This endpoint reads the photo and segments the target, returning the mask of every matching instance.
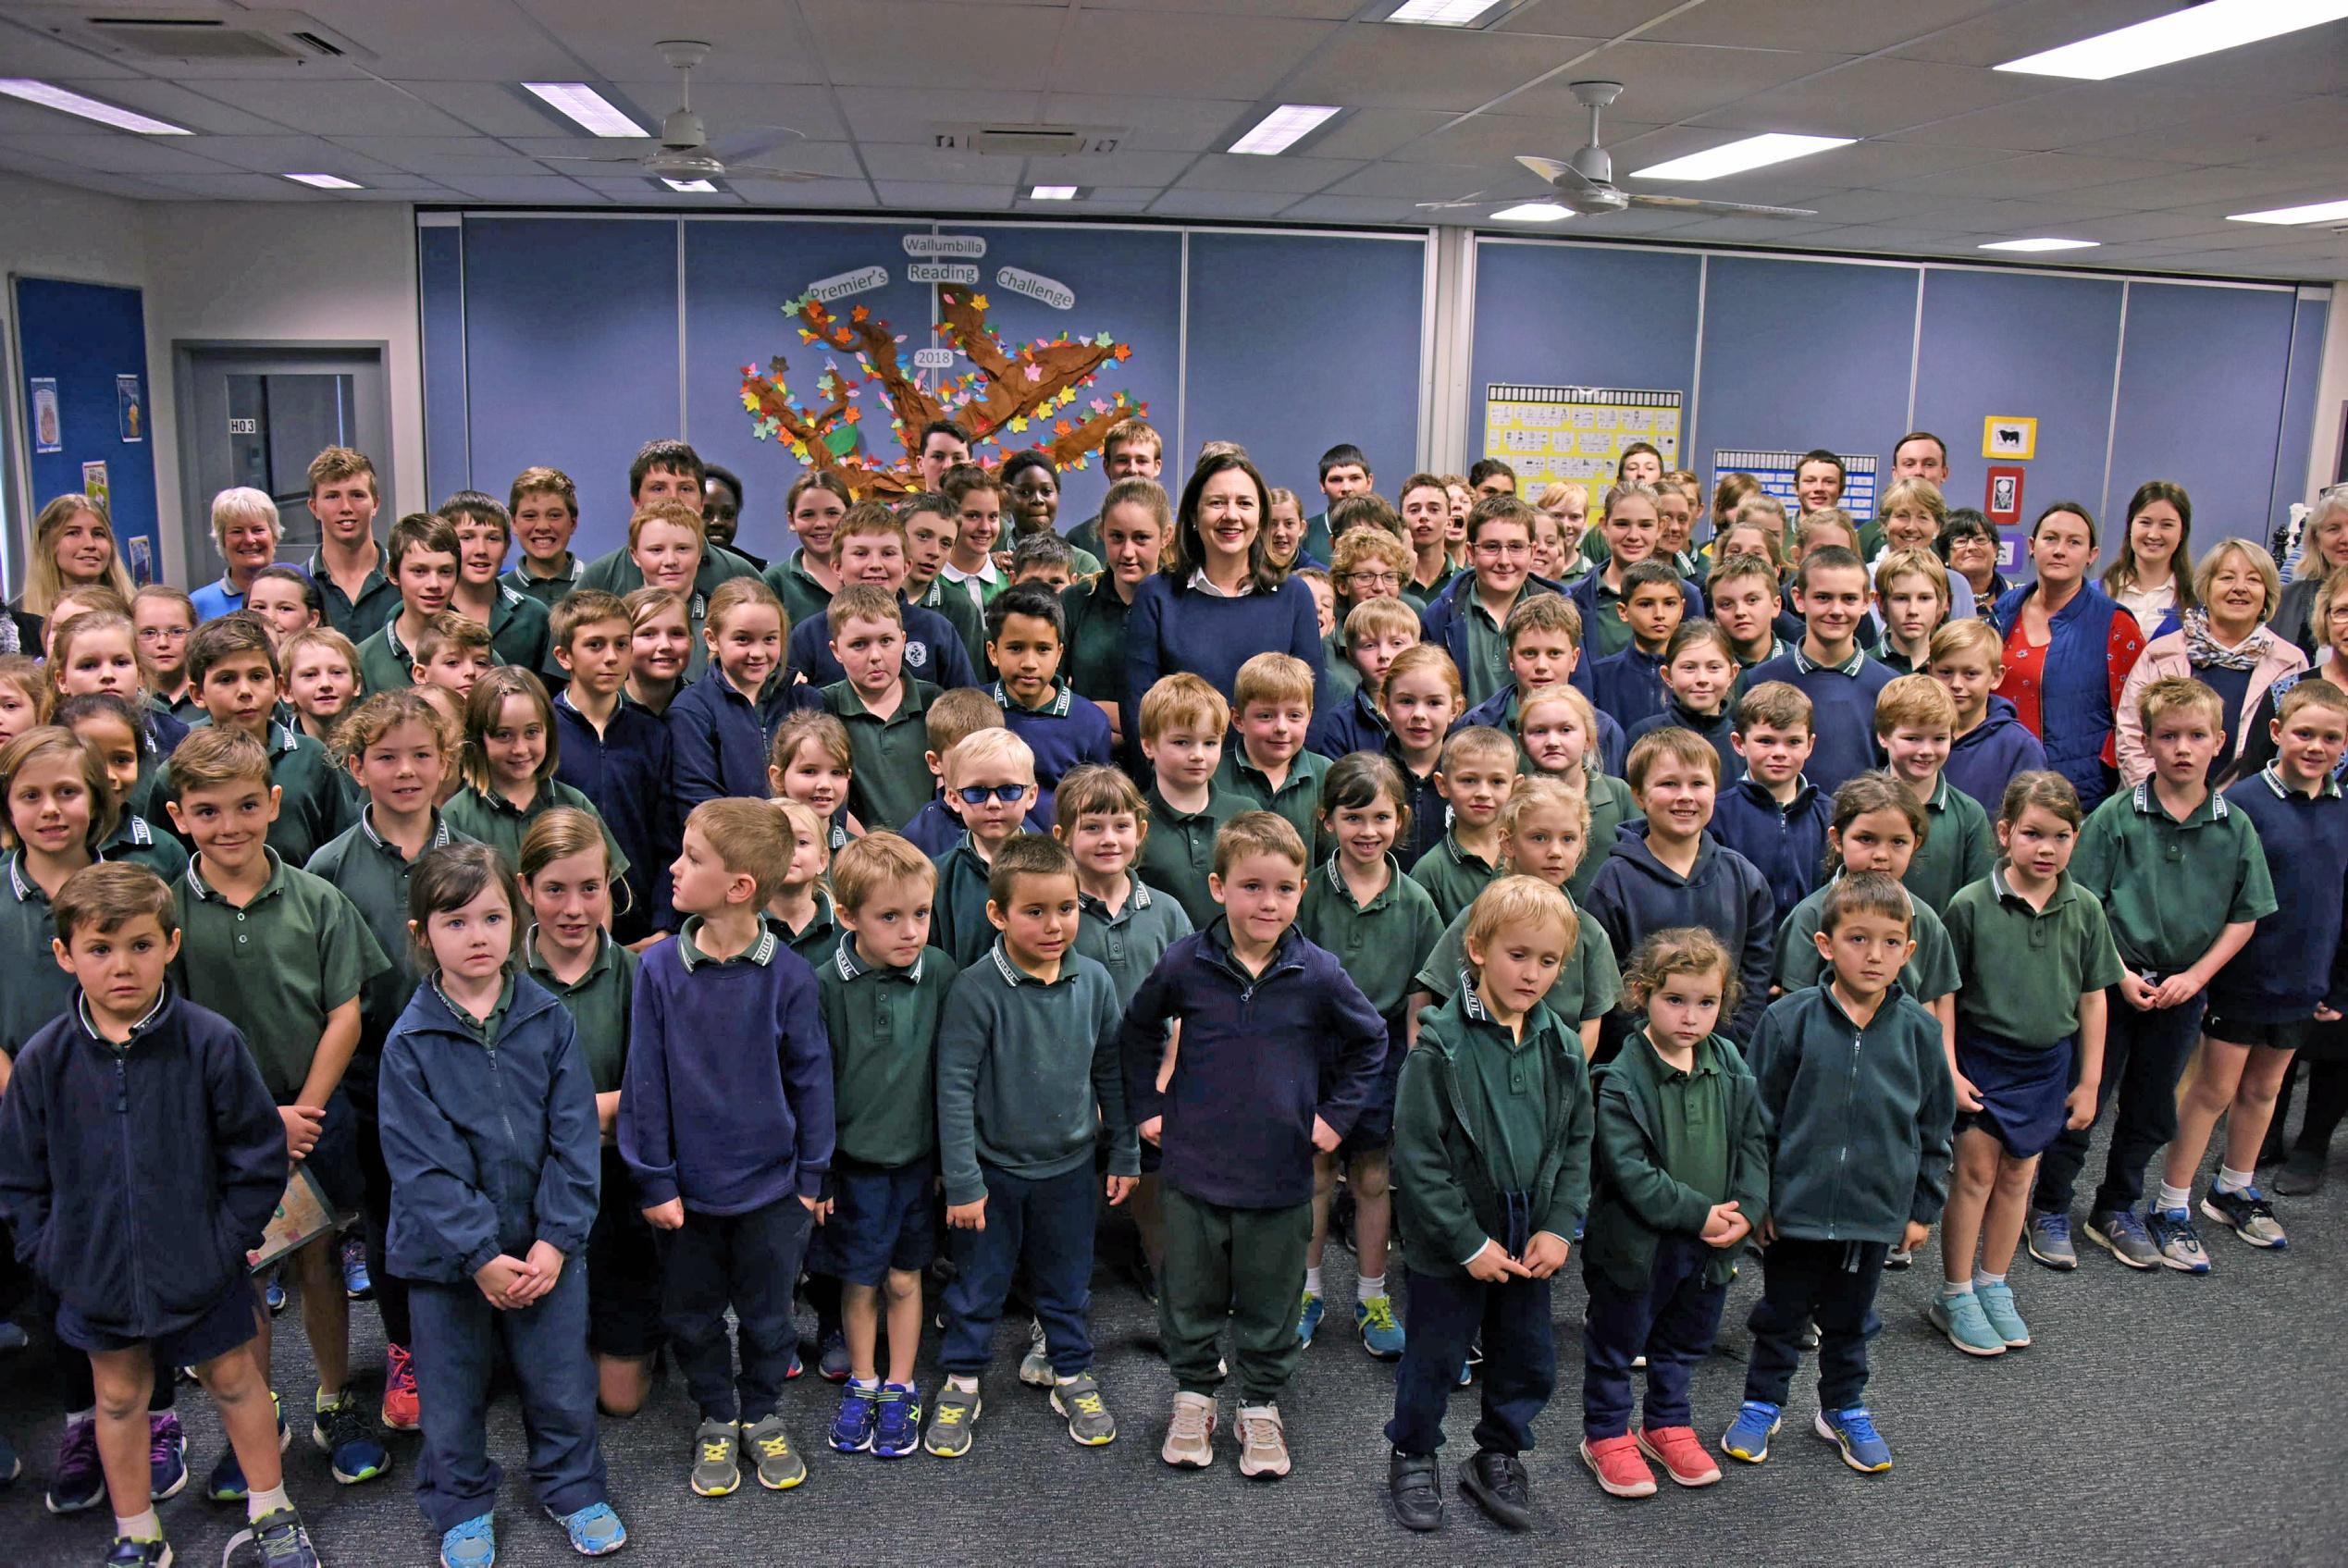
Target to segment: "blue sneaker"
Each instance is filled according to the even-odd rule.
[[[225,1448],[207,1482],[206,1494],[211,1500],[221,1504],[241,1503],[247,1500],[248,1490],[246,1480],[232,1445]],[[290,1432],[282,1413],[281,1401],[273,1392],[272,1401],[277,1412],[278,1437],[280,1452],[285,1451],[290,1445]]]
[[[2148,1270],[2160,1265],[2161,1253],[2152,1241],[2144,1222],[2132,1210],[2107,1210],[2090,1215],[2084,1228],[2087,1238],[2108,1250],[2116,1261],[2132,1269]]]
[[[1892,1467],[1892,1457],[1887,1445],[1877,1431],[1865,1406],[1853,1406],[1836,1412],[1820,1411],[1813,1426],[1819,1436],[1836,1444],[1847,1465],[1863,1474],[1882,1473]]]
[[[2145,1216],[2146,1231],[2165,1267],[2191,1274],[2207,1274],[2211,1267],[2210,1260],[2197,1234],[2190,1213],[2183,1208],[2168,1210],[2153,1209]]]
[[[851,1357],[842,1331],[835,1329],[822,1335],[819,1349],[819,1375],[826,1382],[840,1384],[847,1382],[852,1373]]]
[[[105,1485],[97,1449],[94,1418],[85,1417],[68,1423],[61,1439],[56,1469],[43,1499],[47,1512],[59,1515],[86,1511],[105,1499]]]
[[[2032,1342],[2030,1332],[2015,1304],[2013,1291],[2008,1284],[2001,1282],[1977,1285],[1974,1294],[1992,1329],[2009,1349],[2027,1348]]]
[[[2030,1215],[2025,1235],[2030,1255],[2043,1266],[2059,1271],[2076,1270],[2078,1258],[2071,1234],[2070,1216],[2067,1212],[2037,1212]]]
[[[785,1381],[797,1380],[802,1377],[805,1368],[799,1352],[796,1345],[792,1352],[790,1360],[785,1375]]]
[[[1737,1417],[1720,1440],[1723,1451],[1732,1457],[1756,1465],[1768,1458],[1771,1439],[1782,1426],[1781,1406],[1764,1401],[1748,1400],[1742,1403]]]
[[[870,1449],[876,1458],[890,1459],[906,1457],[920,1448],[922,1408],[917,1386],[885,1381],[878,1394],[877,1415]]]
[[[2268,1250],[2283,1250],[2288,1246],[2287,1235],[2275,1218],[2271,1207],[2255,1186],[2230,1193],[2213,1185],[2201,1204],[2202,1216],[2229,1228],[2246,1244]]]
[[[1951,1344],[1967,1354],[1985,1358],[2002,1355],[2008,1348],[2003,1336],[1993,1327],[1977,1292],[1970,1290],[1959,1296],[1937,1295],[1926,1309],[1927,1321],[1946,1337]]]
[[[391,1469],[391,1458],[386,1446],[375,1436],[374,1426],[358,1397],[346,1390],[337,1403],[318,1403],[312,1434],[315,1446],[330,1456],[331,1472],[340,1484],[353,1485],[377,1478]]]
[[[321,1568],[319,1557],[296,1511],[289,1507],[273,1512],[252,1523],[250,1532],[263,1568]]]
[[[1298,1335],[1300,1345],[1308,1349],[1313,1342],[1326,1314],[1326,1304],[1322,1296],[1308,1291],[1303,1296],[1298,1325]]]
[[[273,1317],[279,1315],[285,1311],[288,1300],[287,1293],[278,1274],[273,1271],[267,1278],[265,1287],[265,1302],[269,1315]]]
[[[628,1537],[624,1525],[608,1502],[597,1502],[564,1515],[555,1515],[550,1508],[549,1516],[565,1528],[575,1551],[583,1556],[595,1557],[616,1552],[626,1544]]]
[[[836,1451],[850,1453],[864,1451],[871,1448],[878,1418],[879,1389],[877,1386],[867,1388],[851,1380],[844,1390],[834,1419],[829,1429],[828,1441]]]
[[[340,1263],[347,1298],[354,1302],[373,1299],[374,1290],[367,1264],[365,1243],[360,1236],[354,1234],[344,1237],[340,1249]]]
[[[185,1457],[186,1444],[183,1429],[176,1410],[150,1413],[151,1498],[156,1502],[177,1496],[185,1487],[190,1477]]]
[[[170,1568],[174,1559],[169,1547],[161,1537],[147,1540],[136,1540],[124,1537],[116,1537],[103,1561],[104,1568]]]
[[[493,1513],[486,1512],[446,1530],[440,1541],[439,1560],[444,1568],[491,1568],[495,1562],[496,1549]]]
[[[1399,1360],[1404,1350],[1404,1331],[1395,1317],[1391,1297],[1383,1295],[1367,1301],[1356,1301],[1353,1309],[1354,1321],[1366,1349],[1373,1357],[1384,1361]]]

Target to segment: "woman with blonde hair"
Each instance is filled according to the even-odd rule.
[[[19,647],[26,651],[43,646],[43,624],[62,595],[72,588],[104,584],[129,600],[135,590],[124,566],[105,509],[86,493],[71,492],[54,497],[38,513],[26,565],[25,590],[10,611]],[[0,652],[18,650],[0,647]]]
[[[2154,767],[2138,709],[2141,694],[2152,682],[2169,676],[2188,676],[2214,688],[2223,703],[2223,735],[2209,773],[2213,781],[2242,756],[2248,732],[2244,718],[2258,713],[2270,688],[2307,669],[2307,659],[2296,644],[2269,623],[2282,595],[2278,568],[2265,549],[2242,537],[2221,540],[2195,568],[2191,587],[2178,584],[2178,599],[2183,606],[2180,628],[2150,641],[2130,673],[2119,702],[2117,754],[2122,782],[2132,785],[2150,775]]]
[[[278,508],[266,492],[248,486],[223,490],[212,500],[211,525],[216,545],[226,564],[221,578],[190,592],[201,623],[242,608],[254,575],[273,563],[283,532]]]

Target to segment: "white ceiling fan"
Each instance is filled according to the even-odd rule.
[[[1591,80],[1570,84],[1576,98],[1589,110],[1588,141],[1563,162],[1541,156],[1521,154],[1515,160],[1551,186],[1556,203],[1577,216],[1599,216],[1634,206],[1709,216],[1784,218],[1816,216],[1812,210],[1625,191],[1614,182],[1612,155],[1600,142],[1600,113],[1622,94],[1625,86],[1617,81]],[[1522,198],[1489,199],[1476,196],[1452,201],[1416,204],[1423,208],[1446,209],[1495,204]]]
[[[777,125],[749,127],[721,142],[711,143],[705,122],[690,106],[691,70],[710,55],[712,45],[703,41],[668,40],[655,44],[666,61],[679,73],[680,101],[662,119],[655,147],[646,153],[613,155],[547,154],[541,161],[632,166],[650,177],[681,183],[734,177],[782,181],[802,181],[821,178],[811,172],[743,162],[804,135],[797,129]]]

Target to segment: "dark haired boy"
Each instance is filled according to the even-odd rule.
[[[1062,775],[1079,764],[1112,764],[1115,759],[1109,720],[1098,704],[1077,694],[1058,676],[1065,651],[1065,613],[1057,594],[1043,584],[1011,586],[991,599],[986,613],[985,660],[998,674],[991,691],[1010,729],[1027,742],[1034,754],[1036,781],[1040,793],[1034,812],[1048,821],[1052,794]]]
[[[612,913],[612,934],[630,947],[675,929],[675,915],[668,907],[668,866],[675,858],[683,831],[674,795],[670,737],[663,721],[626,697],[624,686],[633,658],[631,619],[624,601],[599,590],[574,592],[556,605],[549,620],[552,659],[569,678],[552,699],[556,780],[587,797],[627,864]]]
[[[434,616],[450,607],[458,585],[463,551],[455,527],[444,518],[414,513],[393,525],[386,549],[391,580],[399,595],[401,609],[358,647],[359,673],[366,693],[402,689],[414,684],[417,651]]]
[[[268,759],[270,780],[278,796],[278,811],[266,829],[268,844],[289,866],[303,866],[316,849],[355,821],[356,807],[329,755],[318,742],[272,716],[282,691],[281,675],[266,632],[257,618],[240,612],[205,624],[190,642],[190,688],[206,717],[191,734],[214,726],[247,735],[262,746]],[[172,766],[167,760],[154,774],[136,813],[158,824],[166,817],[161,804],[172,796]]]
[[[382,502],[375,468],[367,456],[347,447],[327,447],[311,462],[307,473],[307,505],[321,528],[320,545],[303,568],[321,590],[328,624],[356,643],[363,642],[398,611],[398,591],[386,574],[384,553],[372,536],[372,522]]]
[[[1422,615],[1422,640],[1447,649],[1458,670],[1466,703],[1471,709],[1491,698],[1509,681],[1508,645],[1503,630],[1522,597],[1545,592],[1563,594],[1564,586],[1531,574],[1532,507],[1508,494],[1479,500],[1468,514],[1466,528],[1470,570],[1456,575]]]
[[[1332,559],[1333,550],[1330,509],[1349,496],[1370,492],[1374,486],[1374,475],[1362,450],[1353,444],[1341,442],[1325,451],[1316,463],[1317,485],[1327,503],[1321,512],[1306,519],[1304,536],[1299,547],[1299,554],[1304,560],[1326,563]]]
[[[1810,698],[1813,708],[1811,729],[1818,741],[1807,769],[1810,781],[1829,796],[1852,776],[1879,765],[1873,724],[1874,701],[1897,673],[1864,651],[1858,640],[1870,590],[1868,568],[1860,556],[1838,546],[1824,546],[1808,552],[1796,574],[1794,599],[1806,627],[1801,641],[1788,652],[1758,666],[1747,674],[1748,689],[1771,680],[1789,683]]]
[[[1667,695],[1662,676],[1668,647],[1685,614],[1684,584],[1667,562],[1652,559],[1635,563],[1623,574],[1622,596],[1616,607],[1633,633],[1630,646],[1597,661],[1592,672],[1593,705],[1614,720],[1626,734],[1642,722],[1665,710]]]
[[[631,514],[659,500],[676,500],[699,514],[706,504],[706,466],[690,444],[675,439],[655,439],[641,447],[629,465],[629,496]],[[577,585],[623,596],[644,586],[643,573],[625,544],[587,564]],[[694,585],[694,594],[704,602],[724,582],[739,576],[758,576],[760,572],[740,555],[707,540]]]

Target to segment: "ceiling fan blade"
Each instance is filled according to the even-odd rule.
[[[611,156],[591,156],[580,154],[543,154],[537,157],[536,161],[546,162],[579,162],[608,165],[640,165],[645,162],[646,154],[632,154]]]
[[[776,125],[742,128],[723,141],[711,142],[707,150],[720,160],[730,164],[738,160],[751,158],[790,142],[804,139],[804,132],[795,128]]]
[[[1637,193],[1628,193],[1627,202],[1634,206],[1686,212],[1712,216],[1798,219],[1817,216],[1815,210],[1704,200],[1693,198]]]
[[[775,182],[800,182],[817,180],[827,177],[809,171],[789,169],[768,166],[728,166],[724,177],[730,179],[751,179]]]

